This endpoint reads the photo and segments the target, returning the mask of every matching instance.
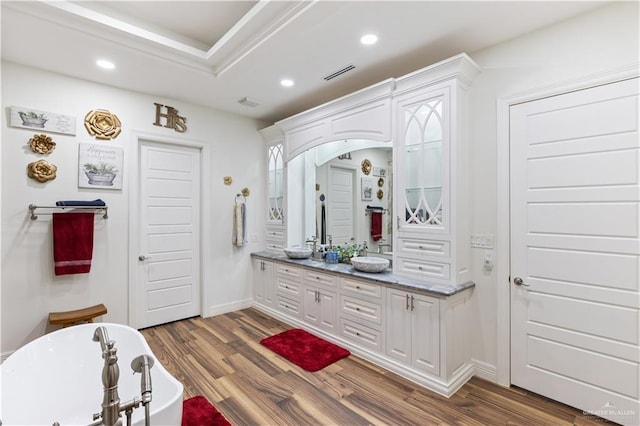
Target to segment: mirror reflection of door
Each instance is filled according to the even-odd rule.
[[[332,236],[332,240],[334,244],[350,243],[354,242],[354,198],[355,170],[331,166],[329,169],[329,191],[327,203],[328,210],[327,215],[327,234]]]

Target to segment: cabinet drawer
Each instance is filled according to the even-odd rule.
[[[444,257],[450,257],[450,241],[426,240],[422,240],[406,238],[402,239],[398,239],[398,248],[399,252],[405,253],[408,255],[421,255]]]
[[[382,334],[380,331],[369,328],[343,318],[340,318],[340,335],[361,346],[381,352],[383,347],[382,340]]]
[[[278,295],[276,299],[276,308],[281,311],[287,314],[295,316],[295,317],[300,318],[301,314],[300,303],[299,301],[294,300]]]
[[[378,325],[382,324],[383,309],[381,304],[369,302],[345,295],[340,295],[340,310],[341,314],[345,314],[371,322]]]
[[[284,240],[278,240],[266,239],[265,242],[266,248],[271,251],[277,251],[281,252],[284,248]]]
[[[284,230],[282,229],[275,229],[267,227],[265,234],[265,239],[274,240],[284,241]]]
[[[279,276],[284,277],[295,278],[299,279],[302,275],[302,271],[300,267],[291,266],[288,264],[282,264],[278,263],[277,272]]]
[[[347,278],[341,278],[341,288],[347,293],[354,295],[358,295],[371,297],[377,299],[381,299],[382,295],[382,286],[377,284],[370,283],[363,281]]]
[[[276,280],[276,291],[282,294],[288,295],[294,297],[299,298],[301,294],[301,286],[300,282],[295,281],[285,278],[278,276]]]
[[[432,278],[444,280],[448,280],[450,277],[450,264],[446,263],[442,263],[423,260],[418,260],[410,258],[398,257],[395,266],[397,272],[411,274],[418,278]]]
[[[306,284],[315,285],[322,285],[326,287],[333,288],[337,288],[337,277],[334,275],[320,272],[313,270],[307,269],[303,269],[303,278]]]

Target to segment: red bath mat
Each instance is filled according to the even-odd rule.
[[[203,396],[195,396],[183,401],[182,426],[231,426],[227,419]]]
[[[295,364],[308,371],[312,372],[317,371],[337,361],[350,355],[349,351],[315,336],[301,329],[291,329],[273,336],[262,339],[260,343]]]

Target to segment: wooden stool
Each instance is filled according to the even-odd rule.
[[[106,307],[102,304],[97,305],[77,310],[61,312],[53,312],[49,313],[49,323],[53,325],[60,324],[64,327],[67,327],[76,323],[85,321],[88,323],[92,323],[95,317],[103,315],[107,313]]]

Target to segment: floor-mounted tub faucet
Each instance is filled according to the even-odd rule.
[[[125,412],[127,422],[127,426],[131,426],[131,418],[133,410],[143,404],[145,408],[145,425],[150,426],[150,418],[149,405],[152,399],[152,392],[150,370],[154,363],[154,359],[148,355],[144,354],[135,358],[130,365],[134,372],[141,373],[141,398],[137,397],[130,401],[121,404],[118,392],[119,368],[117,363],[118,359],[116,355],[115,341],[109,339],[106,327],[100,326],[94,332],[93,341],[100,342],[104,364],[102,372],[102,380],[104,392],[101,413],[94,414],[93,418],[94,422],[89,426],[122,426],[121,412]]]
[[[117,363],[118,359],[116,355],[115,341],[109,340],[106,327],[101,326],[95,329],[93,337],[93,341],[100,342],[104,364],[102,372],[102,381],[104,390],[101,416],[102,420],[102,424],[106,426],[121,425],[120,414],[120,401],[118,393],[119,368]]]

